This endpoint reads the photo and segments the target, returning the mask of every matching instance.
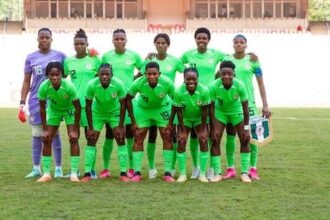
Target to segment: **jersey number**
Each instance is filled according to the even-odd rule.
[[[166,111],[164,112],[162,112],[161,115],[162,116],[164,120],[169,120],[170,116],[168,112]]]
[[[77,78],[76,73],[76,71],[74,70],[72,70],[71,69],[70,74],[71,79],[76,79]]]
[[[148,103],[148,97],[142,96],[143,100],[147,103]]]

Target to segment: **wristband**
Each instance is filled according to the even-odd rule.
[[[20,105],[25,105],[25,100],[20,100]]]
[[[244,130],[246,131],[250,129],[250,125],[244,125]]]

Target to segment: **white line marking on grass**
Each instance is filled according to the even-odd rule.
[[[298,120],[314,121],[330,121],[330,118],[305,118],[289,117],[273,117],[275,116],[271,117],[274,119],[285,120],[293,120],[300,121]]]

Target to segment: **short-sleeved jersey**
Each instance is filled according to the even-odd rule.
[[[47,79],[45,75],[46,69],[47,66],[49,62],[63,62],[63,60],[67,57],[63,53],[55,50],[51,50],[46,54],[41,53],[39,50],[28,55],[25,61],[25,65],[24,70],[25,74],[32,74],[32,82],[30,87],[29,96],[29,112],[32,114],[39,112],[38,89],[39,91],[40,84]]]
[[[42,83],[39,90],[38,97],[39,100],[47,100],[48,106],[46,107],[54,111],[65,111],[69,110],[74,109],[74,106],[72,102],[79,99],[76,89],[72,82],[66,79],[62,79],[60,88],[57,90],[53,87],[49,79],[48,79]]]
[[[242,113],[243,111],[241,103],[248,100],[247,94],[245,86],[242,81],[239,80],[234,78],[233,81],[233,85],[228,90],[224,88],[221,79],[217,79],[216,81],[211,84],[209,88],[210,92],[211,101],[215,103],[215,108],[224,113],[229,115],[233,114]]]
[[[174,94],[174,98],[173,105],[177,107],[182,107],[183,109],[183,118],[186,119],[192,119],[201,118],[202,112],[202,106],[205,106],[210,104],[211,100],[210,101],[210,96],[208,88],[200,84],[197,85],[195,92],[191,95],[188,91],[185,84],[183,84],[177,88],[176,89]]]
[[[254,89],[253,82],[253,77],[255,76],[257,77],[262,76],[262,72],[261,67],[259,62],[255,62],[251,61],[250,56],[251,55],[246,55],[245,57],[241,59],[237,59],[232,55],[231,56],[227,56],[223,59],[227,61],[227,60],[232,61],[235,65],[235,74],[236,78],[242,81],[246,87],[249,104],[251,104],[255,103]]]
[[[81,107],[86,107],[85,98],[88,82],[93,79],[94,79],[98,71],[98,69],[101,63],[101,59],[96,56],[92,57],[88,55],[83,58],[78,58],[74,56],[73,56],[69,58],[64,61],[64,75],[66,76],[70,75],[70,78],[77,90],[79,97],[81,105]]]
[[[173,98],[175,88],[173,82],[167,77],[160,75],[158,79],[158,82],[155,88],[151,88],[149,84],[146,76],[143,76],[135,80],[132,85],[128,92],[133,97],[138,93],[141,95],[136,98],[137,100],[137,105],[144,108],[158,108],[167,105],[170,98]]]
[[[169,54],[167,54],[165,59],[164,60],[160,60],[155,57],[154,57],[150,60],[145,60],[141,69],[141,73],[145,74],[146,70],[145,68],[148,62],[155,62],[159,64],[161,74],[164,76],[166,76],[171,79],[174,84],[175,82],[176,72],[180,72],[181,73],[183,72],[185,67],[184,66],[181,60]]]
[[[135,52],[128,49],[126,49],[126,50],[123,54],[119,54],[114,51],[116,50],[112,50],[105,53],[102,57],[102,63],[108,63],[112,65],[113,75],[114,76],[124,82],[127,91],[130,88],[134,80],[134,68],[140,70],[140,69],[142,65],[142,60],[138,53]]]
[[[126,90],[122,81],[114,77],[112,77],[109,85],[107,88],[103,88],[102,86],[99,78],[96,78],[90,81],[87,88],[86,99],[93,100],[92,109],[94,111],[98,113],[110,113],[120,111],[120,100],[125,98],[126,96]]]
[[[203,85],[207,86],[212,82],[216,79],[215,78],[216,68],[220,61],[221,62],[225,55],[223,52],[213,49],[209,49],[204,53],[199,53],[197,49],[193,49],[186,52],[182,55],[181,59],[184,64],[186,64],[191,67],[196,67],[199,73],[199,83],[203,84]]]

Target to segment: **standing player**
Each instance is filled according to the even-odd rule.
[[[50,170],[51,168],[51,144],[54,137],[58,130],[61,121],[64,120],[67,126],[67,131],[70,143],[71,163],[70,180],[77,183],[79,180],[77,174],[80,160],[79,153],[78,134],[81,109],[79,99],[74,85],[69,81],[65,79],[62,79],[63,70],[62,63],[58,62],[50,62],[46,68],[46,76],[49,78],[41,84],[38,94],[38,97],[40,105],[40,113],[43,131],[42,135],[44,147],[43,148],[42,164],[44,175],[36,181],[41,182],[46,182],[51,180]],[[47,112],[46,109],[46,101],[48,101]]]
[[[120,180],[124,182],[128,182],[129,178],[127,175],[127,170],[128,154],[127,147],[125,144],[125,132],[124,121],[126,109],[126,91],[122,81],[113,77],[111,65],[105,63],[100,66],[98,74],[99,77],[92,80],[88,85],[86,96],[86,108],[88,123],[88,133],[87,131],[88,141],[85,152],[85,175],[82,181],[87,181],[91,180],[91,174],[92,166],[95,160],[96,154],[96,145],[101,131],[105,123],[108,123],[113,130],[116,141],[118,145],[118,156],[120,168]]]
[[[66,76],[70,75],[70,78],[77,90],[82,109],[81,112],[81,118],[80,125],[84,127],[85,131],[85,137],[86,135],[88,123],[85,108],[86,105],[85,101],[85,97],[87,89],[88,82],[93,79],[94,79],[97,73],[99,66],[101,62],[97,56],[91,56],[87,54],[88,40],[87,36],[84,30],[79,29],[74,37],[74,46],[76,53],[76,55],[69,58],[64,61],[64,75]],[[96,178],[95,167],[94,169],[95,162],[93,163],[92,176],[94,178]]]
[[[194,67],[198,70],[199,76],[199,83],[203,85],[207,86],[215,80],[216,67],[222,60],[225,55],[223,52],[213,49],[207,47],[211,39],[211,32],[206,28],[202,27],[195,30],[194,36],[197,48],[186,51],[182,56],[181,59],[184,64],[188,64],[190,67]],[[194,179],[198,178],[200,170],[198,160],[198,143],[194,129],[192,129],[190,141],[190,149],[193,161],[194,168],[190,179]]]
[[[155,36],[154,40],[154,44],[156,48],[157,52],[156,54],[152,54],[152,56],[147,58],[144,62],[143,66],[140,72],[145,74],[145,67],[148,62],[152,61],[158,63],[162,76],[165,76],[171,79],[174,85],[177,71],[178,72],[182,73],[184,69],[184,66],[181,60],[167,53],[167,50],[170,45],[170,40],[169,36],[165,33],[160,33]],[[155,157],[156,144],[157,132],[157,127],[152,125],[149,129],[149,137],[147,147],[147,152],[149,164],[149,178],[152,179],[156,178],[157,174],[157,169],[156,171],[154,163]],[[176,139],[175,129],[174,128],[173,139],[173,145],[174,155],[172,165],[172,175],[173,177],[175,172],[176,154],[177,147],[178,145]],[[177,121],[175,120],[174,124],[177,124]],[[141,76],[142,74],[137,75]]]
[[[127,100],[127,108],[131,119],[134,132],[133,161],[134,171],[135,171],[134,175],[130,180],[134,182],[138,182],[142,179],[141,172],[143,153],[143,143],[150,126],[154,125],[158,127],[163,141],[163,154],[165,171],[163,180],[167,182],[174,182],[174,180],[170,173],[173,159],[173,148],[171,140],[172,128],[172,124],[169,124],[169,119],[173,117],[174,112],[171,113],[171,106],[169,103],[170,96],[172,98],[175,90],[174,85],[169,78],[161,76],[160,77],[159,66],[156,62],[151,62],[146,65],[146,74],[136,80],[128,91]],[[137,100],[136,106],[134,106],[134,115],[133,112],[132,100],[137,93],[139,93]]]
[[[233,45],[235,52],[234,54],[225,58],[225,60],[229,60],[233,62],[236,66],[235,70],[235,74],[237,78],[241,80],[246,86],[249,104],[249,112],[251,117],[257,114],[257,110],[255,102],[253,79],[254,75],[256,77],[263,106],[262,109],[262,115],[267,118],[270,116],[270,112],[267,101],[266,94],[265,86],[263,80],[263,75],[259,61],[251,61],[250,55],[246,54],[245,50],[247,47],[247,39],[242,35],[236,35],[233,40]],[[236,176],[236,172],[234,166],[235,144],[235,137],[236,133],[235,130],[231,124],[228,124],[227,129],[227,140],[226,147],[227,165],[228,167],[223,179],[228,179]],[[252,179],[256,180],[260,179],[257,172],[257,166],[258,146],[254,144],[250,144],[251,152],[250,165],[249,174]]]
[[[250,157],[249,141],[250,137],[249,130],[249,119],[248,98],[244,84],[239,80],[234,78],[235,65],[229,61],[223,61],[220,66],[220,73],[221,79],[218,79],[210,85],[210,94],[212,102],[210,108],[210,117],[211,121],[210,125],[211,129],[212,146],[211,151],[211,163],[215,174],[214,178],[209,181],[214,182],[222,181],[221,168],[220,145],[223,132],[228,123],[232,124],[237,132],[240,140],[241,148],[241,173],[242,171],[241,180],[244,182],[251,182],[248,172]]]
[[[134,77],[134,69],[140,69],[142,65],[142,60],[136,52],[126,49],[126,45],[127,39],[125,30],[121,29],[116,29],[113,33],[113,37],[112,41],[115,49],[107,52],[103,55],[102,59],[102,63],[107,63],[111,64],[114,77],[120,79],[124,84],[127,91],[133,83]],[[103,152],[104,168],[100,175],[101,178],[105,178],[110,176],[109,170],[109,162],[111,155],[113,147],[113,140],[114,136],[110,127],[107,123],[106,126],[106,139],[103,146]],[[128,175],[131,177],[134,173],[133,169],[132,156],[133,136],[131,128],[131,123],[130,119],[127,114],[125,118],[126,132],[127,145],[129,156],[129,168]]]
[[[65,55],[61,52],[51,49],[52,37],[52,32],[47,28],[41,28],[38,32],[38,50],[28,55],[25,61],[24,73],[25,73],[21,91],[20,112],[22,112],[25,104],[28,93],[29,93],[29,97],[28,106],[30,115],[29,118],[29,122],[32,129],[32,152],[33,170],[25,177],[36,177],[41,176],[40,163],[42,144],[42,125],[40,115],[39,101],[37,96],[40,84],[46,79],[45,70],[49,61],[57,61],[61,62],[65,59]],[[54,177],[61,177],[63,176],[61,164],[62,145],[60,135],[57,133],[54,138],[52,145],[54,153],[56,167]]]
[[[207,163],[209,157],[208,146],[208,138],[209,136],[206,121],[208,113],[208,107],[210,103],[210,97],[208,88],[198,83],[198,71],[194,68],[186,68],[184,71],[184,80],[185,84],[183,84],[175,90],[174,97],[174,101],[173,105],[175,106],[179,121],[178,132],[178,143],[177,156],[179,164],[180,175],[177,182],[184,182],[187,180],[186,173],[186,155],[185,151],[187,139],[191,129],[195,129],[200,145],[200,171],[199,180],[203,182],[208,182],[208,181],[205,175],[206,171]]]

